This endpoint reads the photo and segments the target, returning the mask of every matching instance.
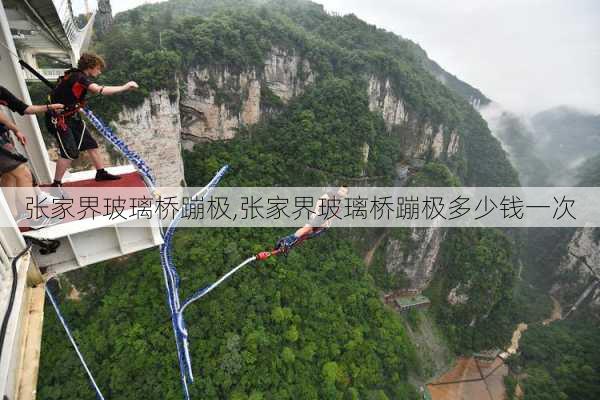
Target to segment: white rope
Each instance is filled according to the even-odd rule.
[[[195,301],[203,297],[219,285],[233,274],[246,265],[256,260],[256,255],[247,259],[239,265],[227,273],[223,276],[217,281],[205,289],[204,289],[197,294],[188,299],[181,308],[179,312],[181,314],[185,309],[189,305]]]

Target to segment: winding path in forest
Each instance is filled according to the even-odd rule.
[[[554,321],[562,319],[562,308],[560,304],[557,299],[552,296],[550,296],[553,303],[553,309],[550,317],[546,319],[542,322],[543,325],[547,325]]]
[[[524,331],[529,327],[523,322],[518,324],[513,334],[509,348],[504,352],[492,363],[482,364],[473,357],[460,358],[452,369],[427,386],[433,400],[460,400],[465,399],[498,400],[505,398],[505,391],[503,379],[509,372],[508,368],[503,361],[509,356],[518,352],[520,340]],[[554,321],[562,319],[562,309],[559,301],[550,295],[553,305],[553,309],[549,318],[541,321],[545,327]]]
[[[379,237],[373,246],[367,253],[364,258],[364,262],[367,268],[369,268],[372,262],[373,258],[375,252],[379,247],[384,238],[387,236],[387,231],[386,229]]]

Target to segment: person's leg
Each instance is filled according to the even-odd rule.
[[[97,171],[95,179],[97,181],[104,181],[117,180],[122,178],[117,175],[113,175],[106,171],[104,168],[103,160],[98,148],[87,149],[87,151]]]
[[[97,171],[95,179],[98,181],[117,180],[121,177],[108,173],[104,168],[104,162],[101,154],[98,148],[98,144],[97,143],[85,126],[83,122],[78,121],[73,123],[73,132],[75,132],[75,137],[80,145],[79,149],[82,151],[87,151],[92,162]],[[78,129],[75,129],[76,125]]]
[[[17,194],[16,192],[16,208],[19,213],[26,210],[29,199],[36,199],[36,194],[33,187],[33,181],[31,172],[26,164],[22,164],[14,170],[9,173],[15,177],[15,184],[19,189]]]
[[[55,184],[62,182],[62,179],[66,171],[70,166],[72,162],[71,160],[63,158],[64,157],[59,157],[59,158],[56,163],[56,167],[54,181]]]
[[[12,215],[16,217],[18,213],[16,202],[16,191],[12,188],[16,187],[16,179],[11,173],[5,173],[0,176],[0,183],[1,187],[5,187],[9,189],[3,191],[6,200],[9,206]]]
[[[33,180],[32,175],[29,169],[26,164],[22,164],[9,173],[16,178],[16,185],[19,187],[33,187]]]
[[[98,149],[99,148],[95,148],[87,150],[89,156],[96,170],[100,170],[104,169],[104,165],[101,154],[100,153]]]
[[[0,147],[0,183],[2,186],[10,189],[4,190],[5,197],[13,215],[16,217],[21,210],[23,209],[19,207],[20,197],[31,194],[27,191],[18,191],[17,188],[23,186],[31,188],[32,184],[32,175],[26,163],[27,158],[15,152],[13,144],[4,142]]]
[[[50,133],[53,134],[57,141],[59,153],[59,157],[56,163],[56,166],[53,186],[59,186],[61,183],[65,173],[71,165],[73,159],[77,159],[79,155],[78,143],[75,139],[72,125],[68,119],[62,124],[53,124],[49,116],[47,114],[46,121],[46,125]]]

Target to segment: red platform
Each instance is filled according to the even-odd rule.
[[[130,172],[132,173],[121,174],[121,179],[117,180],[109,181],[97,181],[94,179],[83,180],[74,182],[65,182],[62,186],[66,188],[71,187],[92,187],[96,188],[101,187],[146,187],[145,183],[141,177],[138,172]],[[42,185],[42,187],[50,187],[50,185]]]
[[[94,213],[94,218],[98,218],[102,215],[111,215],[110,209],[107,210],[106,201],[102,196],[107,196],[111,199],[117,199],[117,196],[126,202],[120,204],[124,210],[130,210],[138,199],[152,199],[153,197],[142,178],[138,172],[132,172],[130,173],[120,174],[121,179],[109,181],[98,181],[91,179],[64,183],[62,188],[68,197],[66,200],[71,204],[66,204],[63,208],[68,206],[68,213],[64,212],[64,218],[55,214],[53,210],[61,209],[61,205],[49,204],[44,213],[49,217],[56,216],[58,220],[53,226],[75,221],[77,221],[92,217],[91,209],[82,205],[83,197],[89,196],[94,198],[98,198],[98,206],[92,208],[101,214]],[[50,189],[50,185],[42,185],[42,191],[51,193]],[[31,227],[19,227],[21,232],[31,231]],[[121,213],[126,216],[132,213],[127,211]],[[89,192],[81,188],[90,188]],[[123,218],[119,217],[117,221],[123,221]],[[131,188],[123,192],[123,188]],[[101,189],[106,187],[106,191]]]

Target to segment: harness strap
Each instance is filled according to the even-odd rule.
[[[51,117],[50,119],[52,124],[61,132],[65,132],[67,129],[66,119],[77,113],[85,107],[85,101],[77,103],[74,106],[66,108],[62,111],[49,111]]]

